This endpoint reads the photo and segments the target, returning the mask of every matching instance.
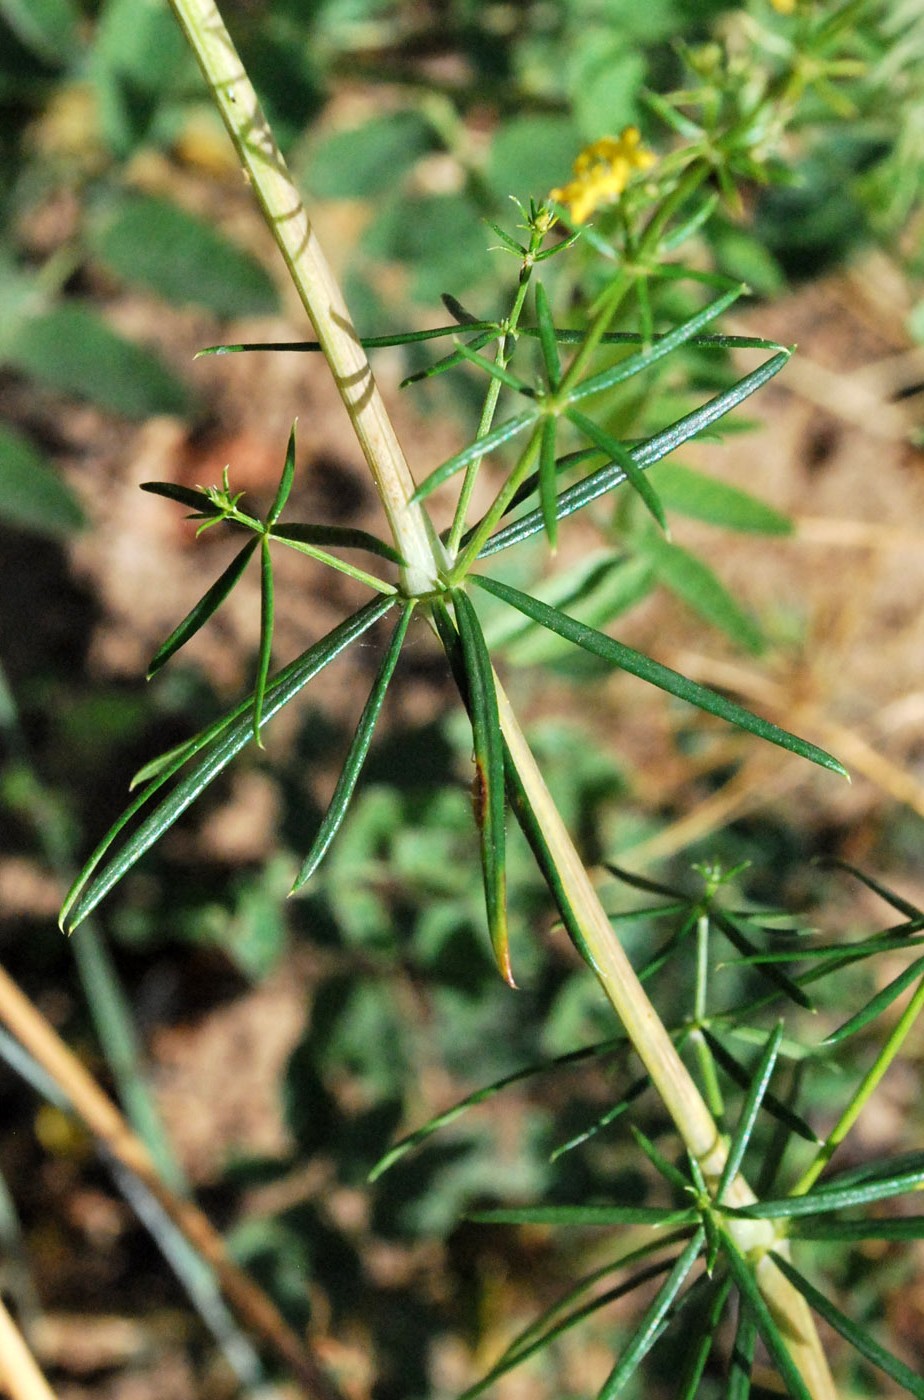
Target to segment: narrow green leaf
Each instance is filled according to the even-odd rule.
[[[659,894],[670,900],[685,900],[682,891],[625,869],[611,862],[604,862],[604,868],[617,879],[632,887],[651,894]]]
[[[762,1201],[734,1212],[752,1218],[770,1219],[777,1218],[794,1218],[806,1215],[819,1215],[887,1199],[916,1190],[924,1181],[924,1164],[915,1170],[901,1172],[884,1180],[873,1180],[845,1186],[831,1185],[818,1188],[800,1196],[786,1197],[778,1200]]]
[[[636,463],[632,454],[625,446],[585,415],[570,407],[566,412],[567,418],[602,451],[612,460],[620,464],[626,480],[637,493],[652,516],[665,534],[670,534],[663,506],[653,485]]]
[[[458,346],[454,351],[438,360],[431,365],[404,378],[398,386],[402,389],[444,373],[456,367],[464,362],[464,357]],[[473,351],[479,351],[499,338],[502,332],[498,325],[491,323],[487,328],[476,335],[468,342],[468,348]],[[454,335],[458,336],[458,326],[450,328]]]
[[[584,1206],[541,1206],[487,1210],[467,1213],[467,1219],[480,1223],[541,1224],[580,1227],[610,1227],[616,1225],[634,1225],[656,1227],[679,1227],[697,1221],[698,1213],[695,1207],[677,1209],[648,1207],[631,1207],[582,1205]]]
[[[544,285],[538,280],[535,287],[535,299],[539,337],[547,379],[552,390],[557,389],[561,376],[560,358],[558,354],[554,323]]]
[[[23,436],[11,428],[0,425],[0,518],[16,527],[50,537],[63,536],[81,528],[85,522],[83,511],[71,490],[54,466]]]
[[[819,1139],[808,1123],[797,1114],[785,1103],[776,1096],[764,1090],[763,1105],[766,1111],[798,1136],[814,1145],[818,1145]],[[728,1051],[710,1029],[703,1028],[702,1034],[717,1063],[729,1078],[748,1093],[753,1086],[752,1078],[745,1069]]]
[[[669,1260],[650,1265],[638,1271],[624,1282],[596,1296],[538,1335],[530,1337],[536,1325],[528,1329],[511,1346],[487,1375],[460,1395],[459,1400],[473,1400],[507,1373],[546,1347],[557,1338],[589,1317],[667,1272],[671,1264]],[[657,1248],[667,1243],[667,1239],[657,1242]],[[594,1271],[599,1277],[606,1271]],[[613,1267],[619,1267],[618,1260]]]
[[[539,412],[535,409],[531,409],[506,420],[486,435],[477,439],[463,450],[446,460],[419,485],[412,499],[416,502],[422,500],[438,487],[472,462],[494,451],[536,421]]]
[[[636,546],[651,565],[659,581],[702,618],[725,633],[731,640],[752,654],[761,654],[765,645],[763,635],[751,616],[742,608],[713,571],[701,558],[675,543],[669,543],[651,529],[637,533]]]
[[[102,870],[98,869],[104,855],[131,819],[186,760],[181,755],[174,766],[158,775],[136,798],[108,832],[78,876],[66,898],[60,917],[62,925],[69,933],[90,913],[136,862],[155,843],[250,741],[253,733],[252,700],[239,707],[231,723],[223,723],[219,734],[206,749],[203,758],[154,810]],[[262,720],[264,725],[317,674],[380,619],[393,605],[395,599],[378,597],[343,622],[282,670],[268,687],[264,700]]]
[[[675,1299],[701,1251],[705,1233],[700,1228],[693,1236],[684,1250],[677,1259],[670,1273],[649,1307],[599,1393],[598,1400],[612,1400],[623,1389],[661,1333]]]
[[[133,776],[129,784],[129,791],[135,791],[161,774],[179,759],[179,766],[194,754],[197,738],[193,738],[169,749],[143,765]],[[178,771],[174,767],[172,771]]]
[[[705,198],[685,220],[675,226],[661,241],[661,252],[673,252],[708,222],[719,202],[718,194],[713,193]],[[663,265],[657,269],[659,277],[663,269]]]
[[[646,370],[679,347],[693,339],[704,326],[722,314],[747,290],[743,285],[738,285],[669,332],[652,340],[641,352],[580,382],[568,397],[570,404],[611,388]]]
[[[271,661],[274,621],[274,582],[268,537],[264,535],[260,537],[261,551],[261,617],[257,672],[253,701],[253,737],[258,746],[263,747],[260,735],[264,700]]]
[[[196,354],[196,358],[214,355],[261,352],[282,353],[288,352],[303,353],[320,353],[322,349],[320,341],[286,341],[282,342],[256,342],[214,345],[200,349]],[[366,349],[390,348],[426,342],[430,340],[457,336],[459,332],[458,323],[411,332],[399,332],[378,336],[361,337],[359,343]],[[482,332],[489,332],[492,339],[501,331],[497,322],[473,322],[470,328]]]
[[[835,1046],[863,1029],[881,1014],[914,982],[921,978],[924,965],[924,958],[920,958],[910,965],[874,997],[859,1011],[828,1036],[823,1043],[827,1046]]]
[[[224,601],[242,576],[260,540],[260,536],[252,536],[215,582],[157,650],[149,664],[147,676],[150,680],[166,662],[171,657],[196,634]]]
[[[456,297],[449,293],[442,293],[441,300],[446,309],[459,325],[469,326],[474,325],[481,327],[485,324],[463,307]]]
[[[703,710],[832,771],[847,777],[846,771],[838,761],[823,750],[763,719],[731,701],[665,666],[539,602],[517,589],[482,575],[470,575],[474,582],[552,631],[606,661]]]
[[[539,474],[540,500],[550,549],[554,553],[557,548],[556,473],[555,449],[557,424],[554,415],[548,415],[543,419],[540,444]]]
[[[747,959],[749,955],[755,952],[755,945],[730,917],[713,903],[710,907],[710,916],[713,922],[722,932],[735,949],[744,955],[743,959],[732,960],[735,965]],[[807,1010],[815,1010],[811,999],[792,978],[773,965],[766,965],[761,961],[756,964],[760,967],[767,980],[777,987],[793,1002]],[[792,961],[794,954],[790,953],[787,961]]]
[[[711,1296],[707,1299],[702,1325],[697,1326],[694,1320],[689,1328],[693,1347],[688,1353],[682,1389],[676,1400],[695,1400],[700,1393],[700,1384],[711,1352],[717,1337],[732,1285],[728,1275],[711,1283]]]
[[[265,521],[267,528],[271,529],[276,523],[288,499],[294,479],[296,440],[296,423],[293,423],[288,442],[286,456],[283,471],[274,500]]]
[[[463,360],[480,368],[490,376],[514,391],[532,398],[535,398],[535,390],[524,381],[510,372],[496,361],[482,355],[461,341],[457,347],[458,353]]]
[[[758,1288],[752,1270],[729,1237],[723,1233],[722,1240],[723,1253],[728,1265],[730,1273],[742,1297],[742,1301],[752,1312],[759,1332],[793,1400],[813,1400],[793,1360],[782,1334]]]
[[[556,1315],[564,1312],[599,1281],[657,1253],[662,1254],[676,1244],[684,1244],[689,1237],[688,1230],[677,1230],[665,1235],[653,1235],[642,1245],[621,1254],[585,1274],[510,1343],[501,1357],[501,1362],[511,1365],[518,1365],[539,1346],[546,1346],[554,1339],[603,1306],[629,1294],[644,1283],[667,1272],[674,1261],[670,1257],[639,1271],[616,1287],[592,1299],[589,1303],[571,1311],[555,1323]]]
[[[325,546],[363,550],[399,565],[404,562],[399,554],[392,546],[366,531],[351,527],[295,523],[273,526],[271,532],[274,538],[321,547]]]
[[[836,858],[830,858],[819,862],[826,867],[843,870],[851,874],[898,911],[912,921],[920,920],[924,915],[923,911],[881,883],[846,861]]]
[[[645,1074],[631,1084],[622,1098],[603,1113],[595,1118],[589,1125],[550,1152],[548,1161],[554,1162],[592,1138],[609,1126],[626,1112],[634,1101],[649,1087],[650,1081],[649,1076]]]
[[[506,866],[504,754],[491,661],[474,607],[464,592],[458,589],[452,595],[466,673],[476,768],[474,802],[481,840],[482,865],[489,930],[496,963],[501,974],[510,986],[515,986],[510,960],[506,899]]]
[[[633,1138],[655,1168],[677,1191],[687,1192],[689,1185],[689,1179],[662,1155],[654,1143],[647,1135],[634,1125],[629,1125]],[[648,1081],[647,1076],[641,1083],[645,1085]]]
[[[342,824],[368,752],[389,684],[396,666],[415,604],[415,600],[407,600],[384,656],[339,777],[332,798],[310,850],[289,893],[295,894],[310,879],[319,865]]]
[[[170,482],[146,482],[141,484],[140,489],[148,493],[161,496],[187,506],[199,514],[207,515],[214,513],[209,497],[205,491],[186,487]]]
[[[624,1047],[626,1043],[625,1035],[566,1053],[551,1060],[535,1063],[475,1091],[433,1118],[393,1146],[374,1167],[369,1174],[368,1181],[374,1182],[402,1157],[436,1132],[452,1123],[470,1108],[488,1100],[509,1086],[565,1065],[576,1064]]]
[[[780,535],[792,535],[794,527],[791,520],[749,493],[711,476],[673,462],[661,461],[652,470],[659,494],[667,507],[690,518],[741,532]]]
[[[747,1306],[739,1308],[736,1331],[732,1347],[727,1384],[724,1394],[723,1400],[747,1400],[751,1393],[751,1377],[758,1332],[754,1314]]]
[[[560,607],[588,625],[605,626],[649,594],[655,584],[649,565],[631,555],[615,553],[610,549],[588,551],[574,563],[538,580],[530,591],[550,605]],[[492,647],[505,647],[507,659],[515,665],[534,665],[559,659],[568,653],[571,645],[510,609],[491,618],[489,638]]]
[[[278,539],[296,551],[329,567],[380,593],[389,594],[396,594],[397,590],[395,586],[347,561],[307,542],[305,537],[320,534],[322,527],[277,526],[272,531],[271,538]]]
[[[784,1030],[783,1022],[779,1021],[769,1036],[754,1072],[738,1122],[729,1146],[727,1159],[715,1194],[716,1204],[721,1204],[725,1193],[738,1172],[750,1139],[775,1066]]]
[[[649,439],[628,449],[635,465],[642,470],[660,460],[685,442],[704,432],[778,373],[790,359],[790,352],[784,349],[733,386]],[[566,518],[627,480],[623,462],[612,460],[558,496],[558,519]],[[482,549],[479,557],[483,557],[520,542],[545,528],[541,510],[535,510],[495,533]]]
[[[854,1347],[865,1359],[903,1387],[918,1400],[924,1400],[924,1379],[875,1341],[869,1332],[855,1324],[818,1290],[782,1256],[774,1254],[774,1260],[781,1271],[805,1298],[809,1305]]]
[[[701,139],[703,133],[700,127],[673,106],[663,97],[654,90],[643,89],[640,95],[641,100],[671,129],[688,141],[695,141]]]
[[[495,222],[489,219],[485,219],[484,222],[497,236],[501,238],[502,242],[509,251],[524,256],[527,250],[523,247]]]
[[[924,1239],[924,1214],[887,1219],[876,1217],[845,1221],[811,1217],[798,1220],[789,1231],[793,1237],[821,1242],[854,1243],[870,1240],[898,1241]]]

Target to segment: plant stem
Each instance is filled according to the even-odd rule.
[[[506,329],[496,351],[496,364],[505,369],[510,362],[516,342],[516,333],[535,261],[545,235],[534,228],[520,270],[514,303],[505,323]],[[454,559],[465,527],[468,508],[482,460],[477,457],[467,468],[457,504],[447,546],[450,559]],[[487,393],[476,436],[483,437],[490,431],[500,393],[501,381],[492,377]]]
[[[924,978],[922,978],[914,994],[882,1048],[859,1085],[837,1123],[819,1149],[815,1158],[792,1191],[793,1196],[807,1193],[827,1165],[837,1148],[850,1131],[870,1097],[897,1055],[905,1039],[924,1008]]]
[[[411,504],[414,482],[338,284],[334,278],[254,90],[213,0],[171,0],[172,7],[193,51],[263,213],[328,362],[387,515],[397,549],[404,562],[401,581],[409,594],[422,594],[436,587],[438,567],[443,561],[442,547],[420,504]]]

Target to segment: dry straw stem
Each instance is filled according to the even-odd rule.
[[[0,1296],[0,1388],[14,1400],[54,1400],[54,1394]]]
[[[343,1400],[309,1349],[283,1319],[273,1302],[229,1256],[222,1238],[196,1204],[173,1193],[162,1181],[145,1145],[133,1132],[122,1115],[32,1002],[0,967],[0,1021],[54,1080],[88,1130],[120,1163],[141,1180],[190,1243],[214,1270],[223,1292],[243,1320],[273,1349],[300,1381],[312,1400]],[[48,1389],[11,1392],[16,1396],[49,1396]],[[0,1341],[6,1349],[7,1334],[0,1325]]]
[[[441,557],[441,547],[421,506],[409,504],[415,485],[338,284],[334,278],[262,109],[216,6],[209,0],[171,0],[172,6],[192,48],[295,287],[312,324],[349,415],[391,527],[397,549],[405,562],[404,581],[409,594],[429,592],[436,584],[435,561]]]
[[[357,433],[399,548],[406,562],[404,585],[407,593],[424,595],[437,584],[441,548],[422,510],[411,503],[413,481],[342,300],[236,51],[212,0],[171,0],[227,127],[327,357]],[[502,727],[513,759],[556,862],[565,893],[580,922],[593,967],[686,1144],[713,1185],[719,1182],[727,1149],[704,1102],[622,950],[554,804],[502,690],[497,687]],[[814,1400],[836,1400],[836,1392],[810,1312],[805,1302],[766,1255],[753,1264],[755,1275]],[[754,1260],[773,1242],[759,1221],[757,1229],[733,1227],[739,1249]],[[729,1205],[750,1204],[755,1196],[740,1177],[732,1183],[726,1197]]]

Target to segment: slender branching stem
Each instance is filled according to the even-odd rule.
[[[231,39],[213,0],[170,0],[199,65],[268,225],[273,235],[335,379],[391,527],[397,550],[404,560],[403,583],[409,594],[423,593],[435,587],[443,550],[421,506],[412,502],[414,482],[338,284],[331,271],[295,185]]]
[[[924,1009],[924,978],[922,978],[897,1023],[892,1029],[884,1045],[867,1071],[836,1124],[820,1147],[816,1156],[793,1190],[794,1195],[804,1194],[809,1191],[851,1129],[879,1083],[895,1059],[902,1045]]]

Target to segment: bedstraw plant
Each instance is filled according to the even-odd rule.
[[[512,273],[508,304],[486,315],[445,294],[446,323],[434,329],[368,339],[358,334],[231,39],[212,0],[171,0],[316,336],[303,344],[218,346],[209,352],[320,353],[335,378],[388,522],[387,540],[354,529],[289,521],[285,514],[296,466],[294,426],[273,504],[263,517],[250,513],[227,472],[221,485],[193,489],[162,482],[145,487],[186,507],[201,530],[222,527],[245,537],[238,555],[152,658],[153,675],[209,620],[253,561],[261,576],[260,640],[253,693],[227,715],[139,772],[132,802],[91,856],[66,899],[61,923],[73,930],[263,728],[344,650],[386,623],[382,660],[327,810],[292,888],[309,882],[343,824],[410,629],[430,628],[442,646],[472,728],[472,804],[479,833],[488,939],[501,978],[516,986],[507,912],[506,827],[520,824],[569,937],[597,978],[615,1012],[613,1041],[580,1053],[601,1055],[632,1047],[642,1072],[602,1121],[628,1116],[641,1092],[656,1094],[679,1139],[680,1153],[632,1128],[638,1151],[663,1181],[664,1204],[549,1204],[482,1214],[479,1219],[605,1227],[615,1232],[613,1257],[516,1338],[473,1395],[610,1301],[643,1288],[646,1302],[599,1393],[602,1400],[621,1394],[675,1320],[693,1337],[675,1393],[690,1400],[717,1375],[715,1394],[746,1397],[768,1358],[789,1396],[826,1400],[838,1393],[815,1322],[821,1316],[863,1359],[913,1395],[924,1396],[924,1382],[808,1278],[804,1259],[830,1241],[921,1238],[924,1216],[880,1214],[880,1206],[924,1184],[924,1153],[832,1173],[828,1165],[908,1033],[924,997],[924,959],[915,959],[820,1046],[789,1031],[776,1003],[811,1006],[811,986],[865,959],[917,949],[924,935],[924,915],[891,892],[879,890],[900,915],[897,925],[853,944],[832,946],[733,905],[729,871],[702,866],[693,893],[613,869],[616,877],[645,896],[654,929],[670,928],[637,971],[555,805],[495,669],[486,617],[498,633],[532,627],[753,736],[846,778],[836,757],[598,629],[662,578],[745,645],[761,644],[754,624],[706,565],[670,542],[669,512],[695,489],[700,510],[749,529],[784,529],[779,517],[747,496],[685,473],[649,472],[683,443],[706,436],[787,365],[791,349],[759,337],[723,334],[720,319],[747,291],[692,256],[718,208],[739,209],[741,187],[781,178],[781,136],[806,105],[844,110],[841,83],[861,71],[851,39],[869,4],[779,4],[770,37],[753,21],[746,48],[715,45],[688,54],[689,84],[672,94],[647,96],[652,119],[666,131],[658,153],[634,127],[595,142],[577,155],[571,179],[518,211],[517,228],[493,226]],[[421,342],[438,352],[412,380],[459,372],[481,382],[481,413],[473,439],[416,480],[367,362],[367,350]],[[276,549],[296,549],[368,586],[372,599],[277,672],[272,669]],[[624,529],[604,567],[608,600],[602,608],[575,574],[559,585],[514,586],[502,556],[521,542],[543,538],[551,561],[569,519],[619,491]],[[868,1028],[904,993],[911,997],[823,1140],[798,1108],[800,1086],[844,1040]],[[712,356],[724,381],[717,393],[638,437],[625,436],[626,407],[656,396],[660,374]],[[715,941],[761,978],[762,991],[742,1006],[717,1005],[710,978]],[[680,965],[696,967],[691,1002],[676,1024],[657,1012],[665,977]],[[475,1099],[415,1133],[379,1164],[380,1173]],[[448,528],[434,527],[429,504],[438,487],[456,490]],[[730,352],[756,362],[732,375]],[[475,510],[489,470],[492,499]]]

